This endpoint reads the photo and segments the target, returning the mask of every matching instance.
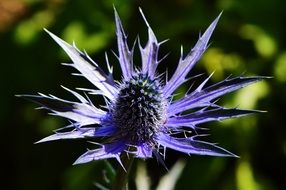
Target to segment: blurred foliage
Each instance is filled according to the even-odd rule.
[[[129,37],[129,41],[131,45],[139,32],[141,41],[146,41],[146,27],[139,14],[138,7],[142,8],[159,40],[171,39],[162,46],[160,54],[171,53],[158,69],[162,72],[167,65],[169,73],[174,72],[180,53],[180,44],[184,45],[185,55],[197,39],[199,32],[204,30],[223,9],[223,15],[212,38],[212,44],[191,74],[207,73],[202,78],[215,71],[211,84],[231,75],[260,75],[273,76],[273,78],[221,98],[220,103],[230,107],[267,110],[269,112],[238,119],[212,123],[203,126],[210,128],[212,136],[204,137],[240,155],[241,159],[194,156],[189,157],[172,151],[167,151],[166,164],[170,169],[178,159],[184,159],[186,164],[176,184],[175,189],[189,189],[204,190],[209,189],[230,190],[285,189],[286,162],[285,114],[286,100],[286,52],[285,23],[286,1],[280,0],[170,0],[162,1],[138,0],[0,0],[0,31],[1,67],[0,83],[2,88],[0,102],[2,169],[0,178],[4,189],[42,189],[64,189],[68,190],[79,189],[85,190],[98,189],[97,183],[108,185],[108,172],[106,162],[102,161],[72,167],[73,162],[90,144],[79,141],[67,141],[35,145],[33,143],[51,133],[52,130],[64,125],[65,121],[48,115],[43,111],[35,111],[33,104],[14,97],[15,94],[43,92],[52,94],[65,98],[70,98],[59,85],[64,85],[70,88],[81,87],[92,87],[89,83],[80,78],[70,75],[71,69],[62,66],[58,63],[70,61],[42,29],[46,28],[69,42],[75,41],[78,47],[87,51],[100,65],[104,65],[104,52],[107,52],[114,67],[115,78],[120,79],[119,65],[109,49],[116,51],[116,43],[113,16],[113,4],[117,8]],[[147,171],[142,170],[142,163],[137,169],[143,172],[135,175],[136,166],[131,177],[136,178],[131,186],[135,188],[139,179],[149,180],[151,189],[156,189],[162,176],[167,174],[166,170],[153,159],[146,160]],[[194,82],[191,82],[179,90],[182,94]],[[92,96],[93,101],[101,103],[101,99]],[[111,165],[118,166],[116,162],[111,161]],[[140,61],[137,54],[136,63]]]

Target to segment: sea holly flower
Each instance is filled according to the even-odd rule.
[[[162,59],[158,59],[158,52],[162,43],[158,41],[140,9],[140,11],[148,29],[148,40],[146,46],[139,45],[142,63],[141,68],[135,68],[133,61],[133,54],[134,46],[130,49],[127,43],[127,38],[116,10],[114,10],[115,16],[118,51],[116,55],[122,71],[123,78],[119,82],[113,79],[111,67],[106,56],[108,72],[106,72],[84,52],[80,51],[74,44],[69,44],[47,30],[46,31],[63,49],[68,55],[72,61],[68,66],[74,67],[80,74],[91,82],[96,87],[92,89],[85,89],[89,94],[103,96],[106,101],[106,105],[97,105],[89,99],[70,89],[63,87],[76,97],[79,101],[69,101],[50,95],[21,95],[39,104],[43,108],[49,110],[54,115],[66,118],[73,123],[38,142],[44,142],[65,139],[85,139],[96,142],[97,148],[87,151],[76,160],[75,165],[101,159],[116,158],[121,164],[121,156],[126,154],[145,159],[155,157],[163,163],[166,148],[189,154],[236,157],[236,155],[212,143],[202,141],[197,139],[204,134],[197,133],[199,124],[252,114],[258,112],[254,110],[244,110],[236,108],[225,108],[217,104],[216,100],[221,96],[259,81],[265,78],[261,76],[228,78],[210,86],[205,85],[211,76],[207,77],[198,87],[177,100],[173,101],[174,91],[188,80],[187,76],[207,48],[209,40],[221,15],[214,20],[203,34],[195,45],[185,57],[182,52],[178,65],[171,78],[165,80],[156,70]]]

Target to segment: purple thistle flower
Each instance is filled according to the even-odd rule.
[[[220,15],[214,20],[188,54],[184,57],[182,52],[177,68],[171,78],[165,81],[155,72],[159,63],[158,56],[158,51],[162,43],[158,41],[140,9],[148,29],[148,43],[143,47],[139,42],[142,64],[142,69],[134,69],[133,60],[133,48],[129,49],[127,42],[127,37],[124,32],[121,22],[115,9],[116,32],[118,45],[118,52],[117,57],[122,70],[123,78],[121,82],[115,81],[112,76],[112,68],[109,63],[106,55],[106,60],[108,68],[107,74],[85,52],[81,52],[74,44],[70,45],[47,30],[46,31],[64,50],[74,63],[64,65],[73,66],[82,76],[89,80],[97,89],[88,89],[89,94],[102,95],[106,100],[106,107],[95,106],[90,100],[71,90],[64,87],[63,88],[73,94],[78,100],[77,102],[64,100],[54,96],[41,94],[37,95],[21,95],[37,103],[54,114],[72,121],[71,125],[63,127],[70,130],[64,132],[60,131],[37,142],[43,142],[64,139],[73,139],[86,138],[95,140],[99,138],[103,139],[103,143],[96,143],[98,148],[86,152],[76,160],[75,164],[84,163],[96,160],[115,158],[121,163],[120,156],[126,153],[142,159],[155,157],[162,162],[161,156],[165,157],[165,150],[168,148],[188,154],[237,157],[236,155],[214,144],[198,140],[199,134],[186,136],[185,132],[195,132],[199,124],[236,117],[239,117],[258,112],[254,110],[243,110],[235,108],[231,109],[222,107],[216,104],[215,100],[221,96],[266,78],[258,76],[254,77],[242,77],[228,78],[211,86],[205,87],[209,77],[194,90],[180,99],[173,101],[174,91],[181,85],[187,81],[187,75],[202,55],[208,46],[208,42],[219,19]]]

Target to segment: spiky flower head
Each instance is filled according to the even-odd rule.
[[[176,101],[172,100],[175,90],[181,85],[187,81],[187,75],[202,55],[208,46],[208,42],[219,19],[220,15],[214,20],[188,54],[184,57],[182,52],[178,65],[171,78],[165,80],[155,71],[160,62],[158,55],[159,48],[162,42],[158,42],[151,28],[140,10],[148,29],[148,42],[144,47],[139,43],[139,47],[141,54],[142,65],[141,69],[135,69],[133,62],[133,50],[127,46],[127,37],[124,32],[121,22],[115,9],[116,30],[118,49],[117,57],[122,71],[123,78],[120,82],[113,79],[112,70],[106,57],[108,73],[104,72],[86,53],[79,50],[74,44],[70,45],[47,30],[46,31],[64,50],[74,63],[65,64],[74,68],[94,85],[97,89],[88,89],[88,93],[103,96],[106,100],[106,106],[95,106],[91,100],[68,88],[63,87],[78,99],[78,102],[64,100],[51,95],[22,95],[37,103],[54,114],[72,121],[71,125],[64,127],[65,132],[59,130],[38,142],[52,141],[62,139],[82,139],[94,140],[98,147],[85,153],[76,160],[75,164],[110,158],[115,158],[121,163],[120,158],[121,154],[129,154],[139,158],[149,158],[154,156],[161,161],[165,156],[165,150],[168,148],[188,154],[193,154],[217,156],[237,156],[232,153],[214,144],[198,140],[197,137],[203,134],[196,133],[197,126],[203,123],[248,115],[258,111],[225,108],[217,105],[215,100],[221,96],[234,91],[261,80],[266,77],[241,77],[229,78],[210,86],[204,87],[211,75],[195,89]],[[186,135],[186,132],[195,132],[194,135]],[[100,138],[100,143],[96,140]]]

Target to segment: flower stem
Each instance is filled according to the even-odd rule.
[[[127,185],[128,183],[128,179],[129,173],[130,173],[134,158],[132,157],[127,157],[127,155],[124,155],[122,158],[122,163],[126,170],[125,171],[123,167],[119,167],[118,171],[117,172],[115,180],[112,187],[112,190],[126,190],[128,189]]]

